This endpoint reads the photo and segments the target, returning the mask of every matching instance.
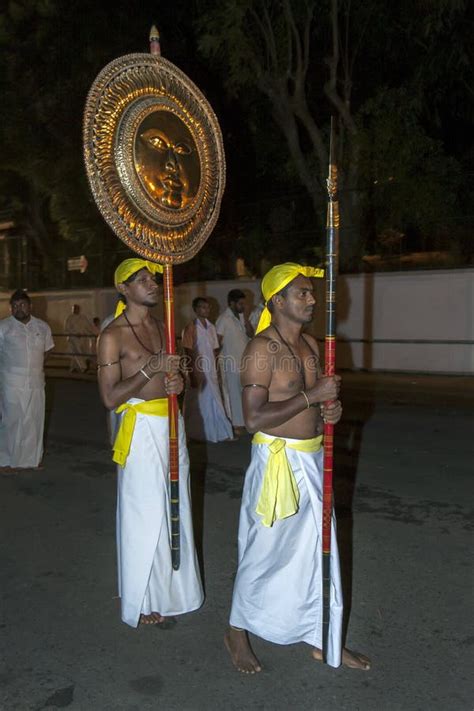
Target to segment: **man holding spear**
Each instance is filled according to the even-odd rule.
[[[272,268],[263,278],[262,291],[266,304],[254,338],[247,347],[242,360],[243,407],[246,426],[253,434],[251,463],[246,475],[241,507],[239,533],[239,564],[235,582],[229,628],[224,642],[238,671],[252,674],[262,669],[249,644],[248,631],[279,645],[304,641],[311,645],[314,659],[322,660],[322,521],[323,463],[322,436],[323,422],[335,424],[341,417],[342,409],[338,397],[340,380],[338,376],[325,377],[321,375],[317,342],[302,330],[313,318],[315,300],[310,277],[323,276],[320,270],[288,262]],[[370,661],[364,656],[342,648],[342,596],[338,554],[333,520],[333,544],[331,552],[330,622],[326,660],[332,666],[344,665],[364,670],[370,669]]]
[[[98,348],[98,377],[100,393],[105,406],[121,416],[119,429],[114,444],[114,459],[118,467],[117,535],[119,595],[121,599],[122,620],[135,628],[138,624],[162,624],[167,617],[192,611],[200,607],[204,600],[193,536],[189,486],[189,461],[182,419],[179,415],[178,442],[180,481],[180,530],[182,561],[177,571],[172,564],[172,527],[170,511],[169,464],[168,395],[178,395],[183,390],[183,381],[179,371],[179,356],[165,353],[165,334],[163,324],[154,318],[150,310],[158,304],[158,288],[155,275],[164,269],[158,264],[133,257],[122,262],[115,272],[115,286],[125,301],[119,304],[115,320],[100,334]]]

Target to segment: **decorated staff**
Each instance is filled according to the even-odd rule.
[[[216,118],[205,97],[183,72],[160,55],[159,34],[154,26],[150,34],[150,54],[129,54],[114,60],[99,73],[88,94],[84,117],[84,151],[86,168],[93,196],[104,218],[115,233],[127,246],[145,260],[163,265],[164,306],[166,330],[166,353],[175,354],[172,265],[185,262],[196,254],[209,236],[217,220],[225,182],[225,161],[221,131]],[[168,397],[172,555],[172,565],[176,571],[180,565],[179,484],[178,451],[178,406],[176,394]]]
[[[178,415],[179,411],[177,395],[168,395],[169,446],[170,474],[170,499],[172,564],[174,569],[179,569],[180,563],[180,525],[179,502],[179,459],[178,436]],[[166,329],[166,351],[170,354],[175,354],[176,350],[174,311],[174,291],[172,266],[168,264],[163,269],[163,288],[164,310]],[[153,25],[150,32],[150,53],[155,56],[161,56],[161,49],[158,29]]]
[[[329,173],[327,181],[328,196],[326,258],[326,325],[325,348],[325,376],[331,376],[335,375],[336,333],[336,284],[338,269],[339,237],[339,208],[337,190],[337,166],[335,160],[335,143],[334,122],[331,118]],[[334,425],[325,421],[324,428],[323,505],[322,536],[323,540],[322,552],[323,564],[323,629],[322,642],[323,660],[327,662],[328,641],[330,616],[331,544],[331,525],[333,509],[333,463]]]

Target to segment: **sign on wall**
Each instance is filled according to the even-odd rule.
[[[67,267],[68,271],[78,271],[83,274],[87,269],[88,265],[88,261],[84,254],[80,256],[68,259],[67,262]]]

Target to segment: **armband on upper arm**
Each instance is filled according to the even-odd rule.
[[[121,362],[118,360],[116,361],[110,362],[102,364],[97,364],[97,368],[98,370],[104,367],[110,366],[113,365],[118,364]]]

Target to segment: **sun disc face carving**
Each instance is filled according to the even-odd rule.
[[[200,166],[198,150],[194,140],[186,125],[176,116],[168,111],[158,110],[150,113],[138,128],[135,141],[135,170],[143,187],[158,206],[163,206],[176,210],[183,208],[190,204],[198,193],[200,181]]]

